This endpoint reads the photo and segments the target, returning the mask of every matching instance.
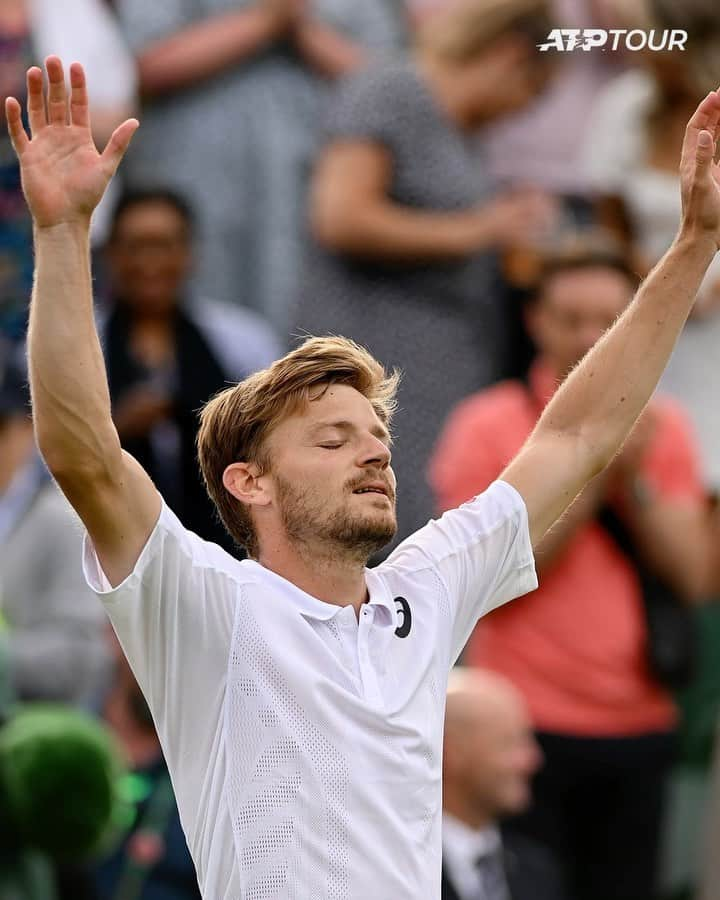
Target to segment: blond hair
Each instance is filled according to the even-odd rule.
[[[388,374],[380,363],[364,348],[341,336],[309,337],[302,345],[275,362],[268,368],[221,392],[209,401],[202,410],[197,443],[199,462],[206,487],[228,532],[253,558],[258,556],[258,541],[249,507],[235,499],[223,485],[223,473],[234,462],[255,462],[263,471],[269,465],[265,441],[275,425],[310,401],[313,388],[337,384],[347,384],[365,396],[384,425],[389,428],[396,405],[396,394],[400,376],[396,370]]]
[[[448,9],[431,16],[419,32],[418,47],[445,61],[453,63],[464,63],[473,59],[494,41],[508,33],[524,33],[534,44],[546,40],[552,25],[549,0],[456,0]]]

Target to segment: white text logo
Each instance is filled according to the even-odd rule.
[[[550,32],[546,43],[536,45],[540,51],[554,50],[561,52],[567,52],[579,49],[587,52],[596,49],[616,51],[621,48],[630,51],[651,50],[655,51],[668,50],[684,50],[688,32],[679,29],[646,31],[640,30],[587,28],[583,29],[563,28],[555,28]]]

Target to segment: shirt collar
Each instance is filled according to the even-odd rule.
[[[253,569],[259,580],[271,583],[276,591],[283,596],[303,615],[316,620],[327,621],[333,618],[349,605],[340,605],[325,602],[305,592],[283,577],[253,560],[246,559],[243,564]],[[394,602],[386,585],[373,569],[365,569],[365,576],[369,594],[368,605],[376,608],[377,624],[398,627],[398,613]]]
[[[473,864],[481,857],[489,856],[497,851],[501,845],[501,837],[499,829],[494,824],[479,830],[472,828],[448,812],[443,812],[442,828],[443,844],[448,848],[452,848],[453,855]]]

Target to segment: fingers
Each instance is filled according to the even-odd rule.
[[[22,121],[21,108],[19,102],[13,97],[6,98],[6,118],[8,129],[12,144],[18,157],[23,153],[29,143],[29,138],[23,126]]]
[[[708,116],[708,118],[703,130],[708,131],[712,137],[713,145],[718,141],[718,124],[720,121],[720,90],[716,92],[716,99],[718,100],[713,107]]]
[[[713,144],[717,138],[718,123],[720,119],[720,92],[712,91],[701,102],[687,125],[682,151],[681,164],[683,168],[694,168],[698,150],[698,137],[702,131],[709,133]],[[706,153],[702,153],[703,159]]]
[[[689,121],[687,127],[686,132],[696,132],[707,128],[708,124],[714,117],[717,122],[716,114],[719,101],[718,96],[718,91],[711,91],[701,102],[698,106],[695,112]]]
[[[47,122],[43,92],[43,80],[42,71],[37,67],[31,67],[27,73],[27,109],[31,133],[34,137],[46,126]]]
[[[62,63],[58,57],[52,56],[46,60],[46,66],[48,89],[46,111],[42,70],[37,67],[30,68],[27,73],[27,106],[31,135],[35,136],[49,124],[68,124],[68,100]],[[80,64],[74,62],[70,68],[71,94],[70,119],[73,124],[89,128],[89,106],[84,72]]]
[[[115,173],[129,145],[134,133],[139,126],[138,119],[128,119],[115,129],[102,154],[102,159],[106,166],[108,171],[111,176]]]
[[[48,82],[48,123],[53,124],[66,124],[68,120],[67,98],[64,74],[62,64],[59,58],[55,56],[49,56],[45,63]]]
[[[90,123],[89,108],[87,90],[85,76],[82,66],[78,63],[73,63],[70,68],[71,99],[70,106],[70,119],[72,124],[84,127],[89,127]]]
[[[708,130],[704,129],[698,133],[696,144],[695,165],[695,177],[704,178],[707,172],[712,169],[715,147],[713,136]]]

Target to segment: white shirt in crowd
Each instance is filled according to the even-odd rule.
[[[479,860],[502,852],[502,841],[500,832],[496,825],[479,830],[474,829],[445,811],[442,818],[442,832],[443,862],[449,879],[461,900],[475,900],[475,898],[485,898],[482,876],[478,866]]]
[[[525,504],[511,485],[497,481],[483,495],[429,524],[401,544],[383,565],[366,571],[369,600],[358,619],[352,606],[336,606],[316,599],[252,560],[239,561],[185,529],[166,505],[131,575],[112,590],[87,539],[83,564],[88,582],[101,596],[154,717],[176,793],[181,818],[204,898],[215,900],[426,900],[439,897],[441,862],[441,750],[447,676],[479,616],[537,586]]]

